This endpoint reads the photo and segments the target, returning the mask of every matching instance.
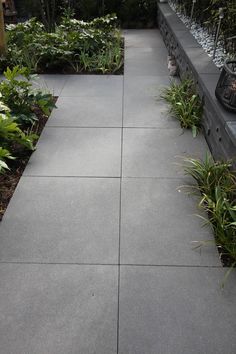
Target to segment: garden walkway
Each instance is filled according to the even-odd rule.
[[[170,82],[166,66],[166,49],[157,30],[131,30],[126,32],[125,67],[125,76],[45,76],[44,80],[58,96],[58,109],[54,111],[12,199],[0,227],[0,354],[229,354],[236,354],[236,296],[235,275],[231,276],[223,292],[219,287],[225,271],[221,267],[215,246],[205,247],[201,253],[192,249],[191,241],[212,239],[211,233],[201,227],[201,220],[195,216],[197,199],[184,193],[179,187],[189,182],[183,173],[178,156],[204,156],[207,147],[202,136],[193,139],[190,132],[182,132],[175,121],[168,116],[165,104],[157,99],[161,88]]]

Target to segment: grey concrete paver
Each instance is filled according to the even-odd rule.
[[[22,178],[14,195],[4,218],[0,225],[0,261],[71,263],[84,263],[117,264],[118,260],[119,226],[119,213],[120,183],[119,179],[75,178]]]
[[[124,31],[125,39],[125,46],[126,48],[131,47],[146,47],[157,48],[159,47],[167,49],[166,48],[161,35],[159,31],[155,29],[154,30],[150,29],[152,30],[144,30],[146,31],[140,30],[126,30]]]
[[[47,75],[43,74],[45,75],[38,75],[38,77],[33,81],[33,85],[36,89],[38,88],[42,88],[52,92],[53,95],[58,96],[61,94],[62,90],[66,83],[69,78],[69,76],[67,75]]]
[[[61,97],[91,97],[95,96],[95,97],[99,96],[112,97],[116,96],[117,97],[122,97],[123,77],[119,75],[82,75],[76,76],[71,75],[68,79],[61,93]]]
[[[235,325],[236,307],[234,306],[236,293],[235,280],[235,273],[227,283],[227,289],[222,291],[219,285],[224,275],[224,270],[211,268],[159,267],[137,267],[121,266],[120,301],[120,337],[119,354],[163,354],[201,354],[227,354],[236,352]]]
[[[171,80],[177,80],[166,75],[154,76],[147,75],[140,76],[142,75],[136,76],[131,75],[129,76],[125,76],[124,81],[124,88],[125,96],[127,95],[131,96],[140,97],[148,96],[149,97],[159,97],[162,92],[163,88],[168,87],[170,83]]]
[[[116,354],[117,338],[117,271],[116,267],[66,265],[0,264],[0,342],[0,354],[95,354]]]
[[[113,177],[120,177],[121,147],[121,129],[104,128],[45,128],[41,137],[37,145],[37,150],[32,156],[26,169],[23,175],[57,176],[80,176]]]
[[[125,68],[125,76],[133,75],[135,76],[139,75],[142,76],[152,75],[150,76],[159,75],[168,75],[167,60],[167,50],[163,48],[126,48],[126,56],[124,70]]]
[[[121,248],[120,252],[121,264],[172,265],[183,265],[187,266],[196,265],[213,266],[221,264],[218,255],[214,242],[211,229],[203,228],[203,220],[195,216],[198,213],[203,216],[200,210],[196,210],[196,205],[200,197],[195,198],[191,195],[187,195],[187,189],[182,187],[189,183],[184,179],[145,179],[141,178],[135,179],[131,179],[123,179],[122,184],[122,203],[121,226]],[[196,246],[196,241],[213,241],[207,247],[203,248],[201,252],[192,249]]]
[[[127,95],[126,94],[124,98],[124,127],[145,127],[166,128],[179,128],[179,122],[169,114],[169,108],[167,104],[161,99],[157,97],[141,96]]]
[[[52,113],[47,123],[47,126],[59,127],[61,126],[70,127],[122,127],[122,97],[78,97],[60,97],[56,103],[57,107]]]
[[[205,157],[207,149],[207,145],[203,136],[199,135],[194,140],[190,131],[182,131],[182,129],[124,129],[123,146],[123,177],[168,177],[166,178],[181,176],[184,174],[181,157]]]

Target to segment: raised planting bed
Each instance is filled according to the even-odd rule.
[[[5,55],[0,56],[0,72],[3,72],[8,67],[12,68],[17,65],[26,67],[30,69],[31,73],[41,73],[79,74],[83,73],[104,74],[123,74],[123,67],[124,43],[121,32],[117,26],[117,17],[114,15],[108,15],[89,22],[80,21],[75,19],[66,18],[62,18],[60,23],[56,25],[53,32],[48,32],[44,24],[33,18],[25,22],[7,26],[7,50]]]
[[[219,70],[195,39],[183,23],[178,17],[168,4],[158,4],[158,25],[169,53],[174,56],[178,65],[180,77],[188,75],[194,78],[200,95],[203,99],[204,105],[203,123],[204,133],[213,157],[218,160],[233,160],[233,168],[236,169],[236,114],[226,111],[217,100],[215,96],[215,90],[220,74]]]

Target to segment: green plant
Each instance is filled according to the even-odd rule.
[[[203,107],[202,102],[199,96],[197,95],[194,83],[192,80],[187,78],[188,79],[184,79],[179,83],[172,81],[169,87],[163,89],[162,96],[170,105],[170,113],[174,115],[180,122],[181,127],[186,129],[191,128],[194,137],[196,137],[197,133],[201,126],[201,120],[203,112]]]
[[[12,160],[15,159],[8,150],[1,147],[0,148],[0,174],[4,173],[5,171],[9,169],[8,164],[7,166],[6,160],[8,159]]]
[[[229,169],[232,167],[231,162],[215,162],[208,153],[204,161],[190,158],[185,160],[185,173],[190,175],[197,181],[199,190],[202,194],[202,198],[199,204],[206,212],[208,215],[209,219],[204,218],[206,224],[211,224],[214,231],[216,243],[221,253],[221,257],[230,256],[231,260],[231,267],[236,266],[236,207],[235,203],[236,189],[236,180],[235,173]],[[198,245],[200,246],[205,244],[205,240]],[[230,273],[227,271],[225,278],[226,279]],[[224,286],[224,282],[223,280],[222,286]]]
[[[12,144],[18,144],[30,150],[34,150],[34,146],[33,144],[36,139],[37,139],[37,135],[33,134],[27,134],[21,130],[19,126],[14,117],[11,116],[9,112],[4,113],[6,114],[1,113],[0,116],[0,136],[2,147],[6,148],[10,148]]]
[[[120,32],[117,28],[117,17],[114,15],[110,15],[87,22],[71,19],[69,15],[65,15],[62,19],[61,23],[55,27],[55,32],[51,33],[47,32],[45,26],[34,19],[29,20],[23,24],[11,25],[7,27],[8,41],[8,51],[5,58],[1,56],[0,65],[4,70],[8,65],[11,69],[15,66],[21,67],[23,66],[28,67],[30,72],[43,72],[53,70],[58,70],[64,72],[69,66],[76,72],[84,71],[105,72],[113,72],[119,69],[123,62],[122,40]]]
[[[214,161],[211,155],[207,153],[204,160],[189,158],[184,159],[185,164],[184,169],[186,174],[194,178],[198,185],[198,188],[202,194],[214,199],[215,195],[215,188],[218,187],[228,196],[234,195],[236,188],[236,179],[235,174],[230,171],[232,164],[230,161],[223,162],[219,161]]]
[[[44,92],[41,90],[32,90],[32,83],[30,80],[33,78],[30,74],[29,68],[16,66],[11,70],[9,67],[4,73],[6,80],[3,80],[0,84],[0,97],[3,103],[9,107],[12,114],[15,118],[20,124],[32,124],[37,121],[37,117],[33,110],[37,106],[42,110],[44,114],[49,115],[51,110],[55,107],[51,93]]]
[[[17,66],[12,70],[8,68],[4,73],[6,79],[0,83],[0,92],[2,101],[9,107],[12,112],[12,114],[18,117],[19,121],[32,122],[37,119],[31,110],[32,100],[30,96],[30,91],[31,83],[29,82],[30,76],[29,70],[26,68],[21,68]],[[18,81],[17,77],[21,75],[26,80],[20,79]]]

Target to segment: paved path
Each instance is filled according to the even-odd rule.
[[[201,227],[201,221],[193,215],[196,211],[196,200],[182,192],[178,186],[188,183],[180,167],[176,165],[176,156],[203,156],[207,148],[202,135],[193,140],[190,132],[181,132],[176,121],[168,117],[165,104],[156,100],[161,87],[169,83],[168,73],[166,69],[166,50],[158,31],[131,31],[126,32],[125,76],[44,76],[46,83],[59,96],[58,107],[53,113],[14,195],[0,227],[0,354],[229,354],[236,354],[236,297],[235,276],[231,277],[224,292],[220,290],[219,283],[224,275],[214,246],[206,248],[200,253],[192,250],[191,241],[213,238],[209,232]]]

